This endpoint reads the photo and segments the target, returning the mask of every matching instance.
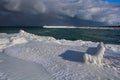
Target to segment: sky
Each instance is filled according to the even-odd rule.
[[[107,26],[120,25],[120,1],[118,0],[0,0],[0,26],[42,26],[46,25],[51,26]]]
[[[107,1],[111,3],[115,3],[119,4],[120,2],[120,0],[104,0],[102,1]]]

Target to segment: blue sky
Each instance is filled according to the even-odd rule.
[[[112,3],[116,3],[120,4],[120,0],[104,0],[102,1],[107,1]]]

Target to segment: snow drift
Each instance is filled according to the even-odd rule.
[[[53,37],[37,36],[33,34],[28,33],[24,31],[20,31],[19,33],[15,34],[10,34],[12,35],[6,38],[10,41],[4,43],[4,47],[1,47],[0,49],[4,51],[2,52],[5,53],[1,55],[5,55],[7,54],[9,56],[14,57],[19,60],[14,61],[14,63],[18,63],[17,62],[22,59],[23,62],[26,61],[37,64],[39,64],[45,69],[45,73],[47,72],[51,74],[50,78],[51,77],[54,80],[96,80],[119,80],[120,78],[120,45],[118,45],[106,44],[106,52],[102,43],[99,46],[99,42],[95,43],[96,42],[78,40],[76,41],[61,40],[57,40],[54,38]],[[102,59],[104,64],[100,66],[92,64],[84,64],[83,59],[84,61],[84,53],[91,47],[96,47],[98,46],[98,54],[102,52],[101,59]],[[9,74],[10,73],[6,71],[10,69],[8,68],[2,67],[0,70]],[[12,75],[12,78],[16,78],[14,77],[21,75],[24,75],[20,73],[21,74]],[[0,64],[1,66],[6,62],[2,61],[4,62]],[[35,68],[35,74],[36,72],[36,68],[33,67],[33,71]],[[14,69],[12,68],[11,68],[10,72]],[[33,76],[35,75],[31,74],[33,78],[35,77]],[[16,69],[16,73],[19,73],[17,70]],[[28,79],[28,80],[30,79],[26,77],[26,80]],[[0,58],[0,59],[4,59],[5,58]],[[104,56],[103,58],[103,54],[104,52]],[[9,64],[10,66],[10,63],[6,63]],[[24,73],[24,70],[20,70],[23,71]],[[36,67],[39,68],[39,67],[40,66]],[[14,59],[9,59],[12,60]],[[13,42],[14,40],[14,44]],[[19,45],[18,43],[19,41]]]

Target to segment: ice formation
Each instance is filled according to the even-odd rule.
[[[26,43],[28,41],[24,38],[15,38],[12,40],[12,44],[19,44]]]
[[[1,39],[0,40],[0,45],[3,45],[9,43],[9,40],[7,38],[3,38]]]
[[[97,47],[96,53],[93,53],[96,55],[90,55],[92,54],[85,53],[84,58],[85,63],[91,63],[98,64],[102,64],[103,60],[103,56],[105,51],[105,46],[103,42],[101,42]]]

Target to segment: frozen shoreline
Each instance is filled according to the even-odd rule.
[[[120,45],[106,44],[106,51],[104,57],[104,65],[101,66],[97,65],[89,64],[91,65],[84,64],[82,61],[82,56],[87,49],[91,47],[95,47],[98,45],[98,41],[96,44],[95,42],[78,40],[77,41],[59,40],[54,39],[56,38],[51,37],[37,36],[33,34],[31,34],[21,30],[19,33],[15,34],[9,34],[11,35],[5,34],[0,34],[3,36],[0,36],[0,49],[3,53],[8,55],[9,56],[15,57],[26,61],[34,62],[37,64],[41,64],[44,68],[44,69],[50,73],[53,80],[88,80],[86,79],[93,80],[104,80],[108,79],[113,80],[111,79],[118,80],[120,79]],[[1,63],[0,63],[1,65],[3,64]],[[9,64],[8,62],[7,64]],[[13,77],[15,77],[14,75]],[[34,78],[34,75],[33,76]]]
[[[87,29],[108,29],[109,31],[109,29],[113,30],[116,29],[120,30],[120,27],[81,27],[69,26],[43,26],[43,28],[74,28]]]

